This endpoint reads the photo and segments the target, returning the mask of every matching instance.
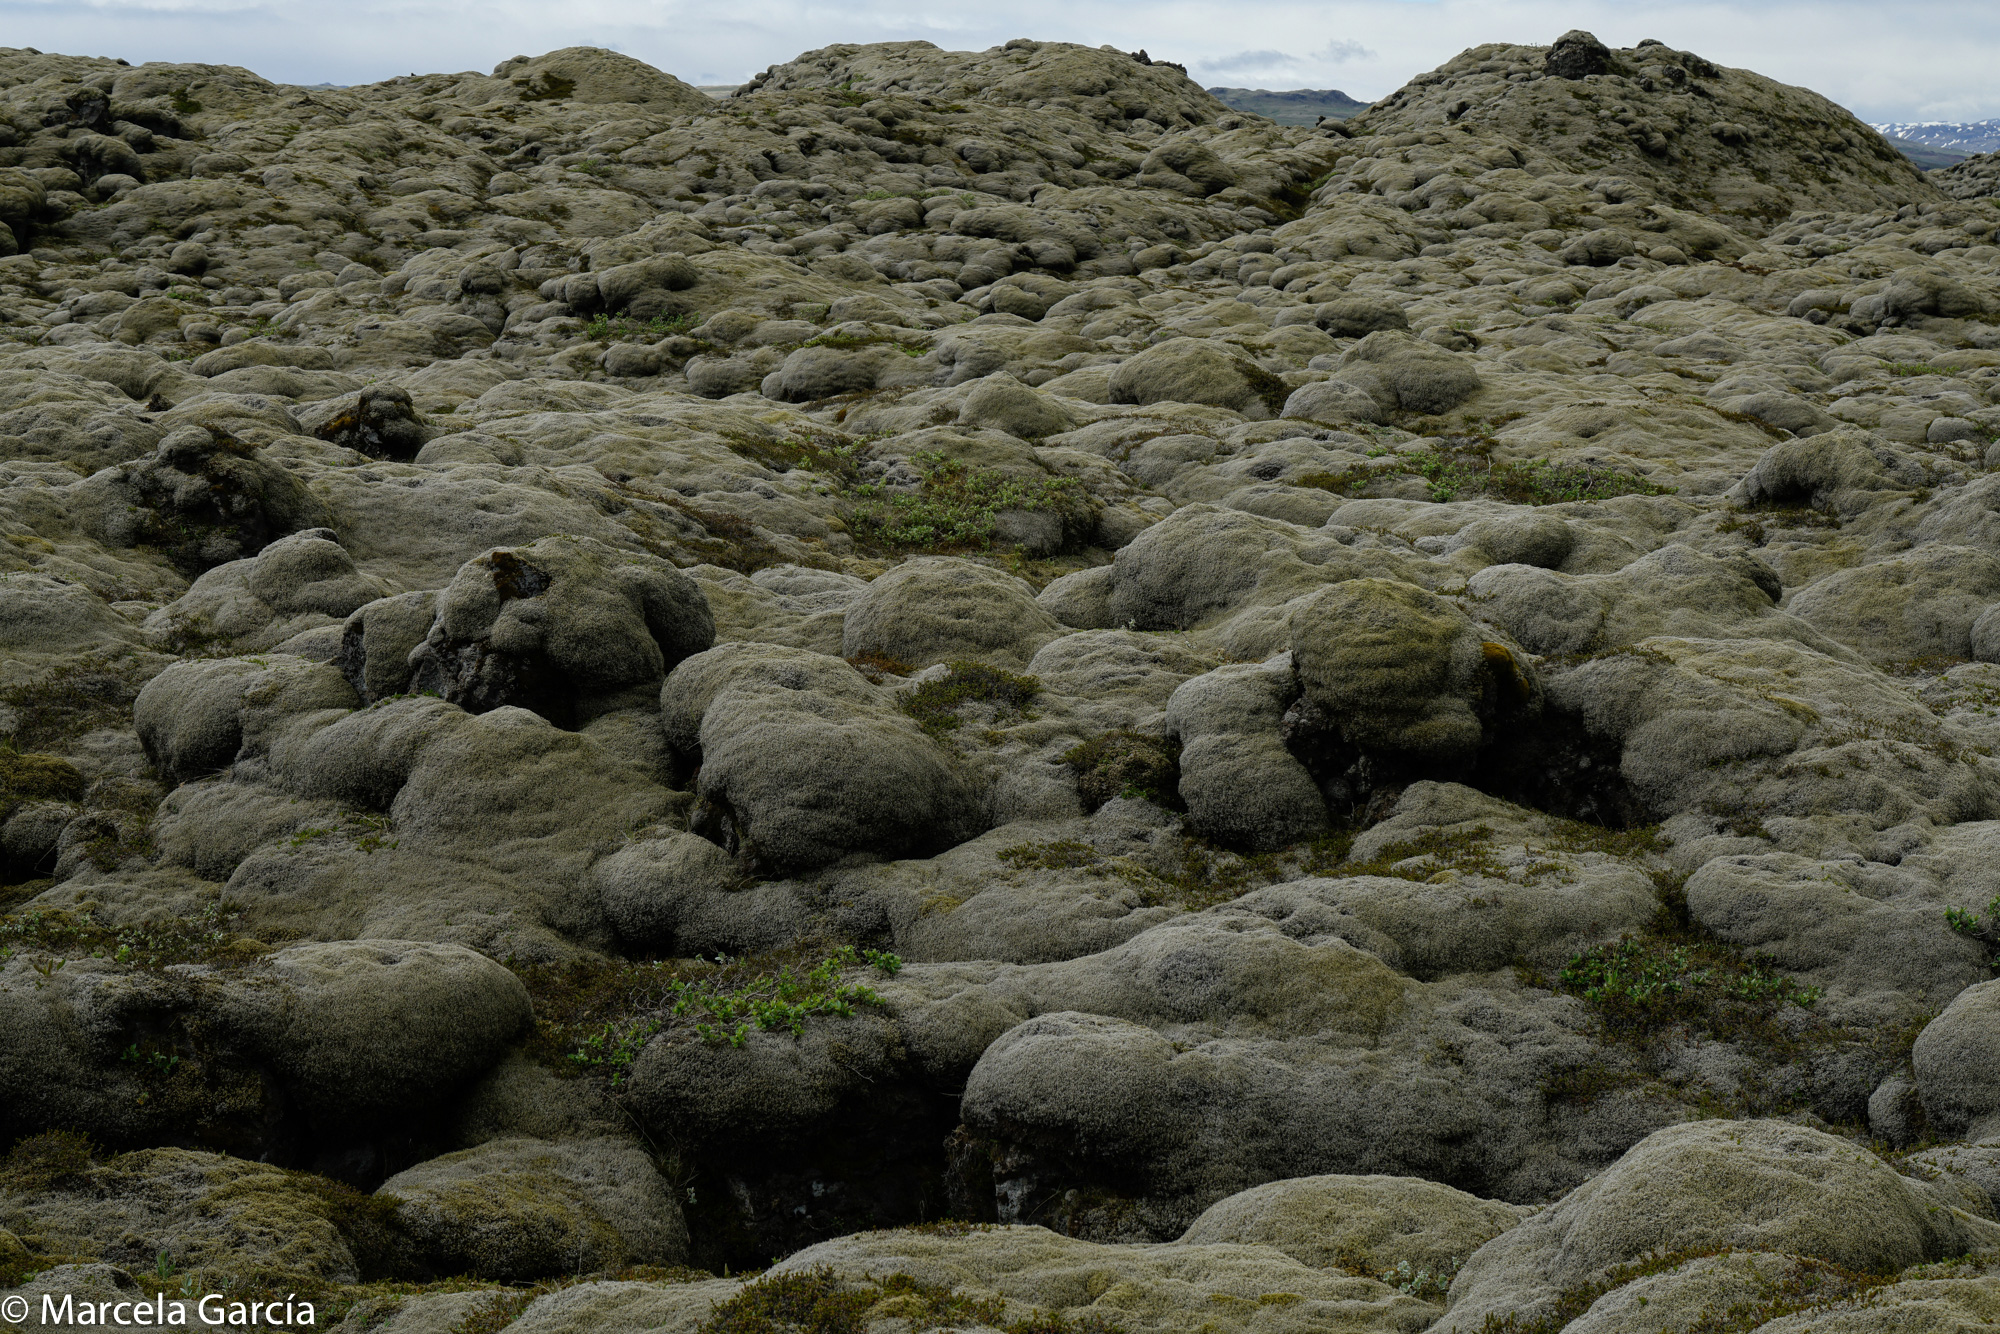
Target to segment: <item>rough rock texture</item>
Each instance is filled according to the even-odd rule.
[[[242,69],[0,51],[0,1171],[0,1283],[115,1295],[181,1279],[353,1298],[352,1331],[739,1329],[803,1294],[866,1312],[868,1329],[1611,1329],[1960,1327],[1993,1321],[2000,1075],[1990,994],[2000,934],[2000,204],[1990,159],[1927,175],[1823,97],[1651,41],[1622,50],[1574,32],[1469,50],[1345,122],[1284,127],[1226,105],[1148,54],[1021,39],[977,53],[906,41],[809,51],[717,99],[622,54],[584,47],[351,88],[280,87]],[[504,1292],[385,1288],[472,1275]]]

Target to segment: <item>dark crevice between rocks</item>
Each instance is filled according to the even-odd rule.
[[[954,1161],[944,1148],[959,1123],[958,1097],[909,1084],[882,1083],[871,1086],[866,1097],[847,1101],[828,1118],[784,1136],[706,1145],[684,1152],[685,1208],[691,1240],[690,1264],[715,1272],[758,1269],[809,1245],[851,1233],[941,1220],[992,1221],[990,1187],[985,1215],[970,1218],[965,1211],[979,1207],[954,1174]]]

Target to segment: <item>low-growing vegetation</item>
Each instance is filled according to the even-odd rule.
[[[1086,808],[1094,811],[1112,799],[1122,797],[1141,799],[1171,808],[1179,808],[1179,745],[1171,740],[1129,730],[1116,730],[1097,735],[1065,752],[1062,760],[1073,772]]]
[[[909,460],[920,479],[913,489],[863,482],[850,490],[855,500],[851,523],[858,542],[889,551],[919,550],[941,552],[988,549],[995,544],[1000,515],[1007,511],[1054,514],[1068,524],[1078,522],[1090,509],[1087,495],[1075,479],[1063,477],[1023,478],[973,466],[938,452],[920,452]]]
[[[560,1052],[560,1062],[575,1071],[603,1074],[620,1087],[641,1050],[658,1034],[682,1028],[704,1044],[742,1047],[753,1029],[802,1035],[809,1019],[853,1016],[859,1007],[879,1007],[882,999],[867,983],[850,979],[858,969],[891,976],[903,966],[896,954],[843,946],[815,961],[717,959],[608,965],[539,965],[519,970],[535,998],[543,1053]]]
[[[591,317],[584,325],[584,337],[595,341],[652,342],[674,335],[686,333],[699,323],[700,316],[691,312],[669,316],[660,316],[645,320],[602,314]]]
[[[975,703],[991,705],[999,719],[1031,719],[1030,706],[1042,691],[1041,681],[1032,676],[1015,674],[983,663],[971,661],[948,662],[945,678],[923,682],[905,696],[901,707],[927,734],[940,741],[963,725],[958,710]]]
[[[211,902],[197,914],[114,927],[101,923],[89,911],[39,908],[0,918],[0,962],[18,952],[30,952],[57,960],[88,957],[106,959],[135,968],[155,971],[183,964],[221,964],[254,960],[268,951],[269,946],[239,937],[233,928],[240,911],[217,900]]]

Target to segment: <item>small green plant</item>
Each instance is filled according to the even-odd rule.
[[[1926,363],[1916,362],[1890,362],[1884,364],[1883,370],[1892,377],[1903,378],[1926,376],[1941,376],[1953,374],[1949,370]]]
[[[1770,1016],[1783,1007],[1811,1008],[1823,992],[1779,974],[1768,955],[1745,956],[1720,945],[1627,935],[1614,944],[1602,945],[1573,958],[1557,975],[1555,989],[1585,1001],[1611,1030],[1646,1036],[1683,1025],[1718,1036],[1726,1035],[1745,1018]]]
[[[1406,1258],[1395,1266],[1378,1274],[1381,1282],[1417,1299],[1442,1304],[1446,1292],[1463,1263],[1463,1258],[1455,1258],[1449,1264],[1441,1265],[1435,1270],[1417,1268]]]
[[[1945,911],[1946,924],[1953,932],[1979,942],[1985,950],[1988,966],[1993,967],[2000,959],[2000,897],[1995,897],[1987,906],[1983,914],[1949,906]]]
[[[843,980],[846,972],[864,965],[889,976],[902,969],[902,960],[895,954],[872,950],[862,954],[845,945],[803,971],[788,965],[746,976],[725,957],[691,978],[658,964],[647,966],[654,974],[648,997],[653,1014],[613,1019],[582,1035],[566,1056],[572,1068],[609,1074],[614,1086],[622,1086],[635,1059],[654,1036],[680,1023],[689,1024],[696,1039],[707,1045],[745,1046],[753,1028],[802,1036],[807,1020],[818,1016],[851,1017],[859,1006],[879,1006],[884,1002],[867,984]]]
[[[580,1068],[601,1071],[609,1075],[613,1087],[622,1087],[631,1066],[646,1044],[665,1025],[657,1018],[606,1024],[599,1032],[588,1035],[569,1055],[570,1062]]]
[[[1031,718],[1028,708],[1043,689],[1038,678],[1016,674],[980,662],[955,661],[947,664],[947,675],[941,679],[924,682],[904,697],[901,708],[928,734],[939,740],[963,725],[957,710],[970,703],[991,703],[1001,717]]]
[[[142,1049],[141,1044],[135,1043],[127,1047],[120,1058],[124,1063],[138,1066],[142,1073],[160,1077],[171,1074],[182,1063],[179,1055],[148,1046]]]
[[[173,919],[116,927],[105,926],[89,914],[60,909],[38,909],[0,918],[0,955],[11,946],[34,948],[56,956],[50,961],[49,977],[60,968],[62,960],[71,957],[107,958],[130,967],[153,971],[179,964],[213,963],[235,957],[240,947],[230,929],[239,912],[213,901],[199,913]]]

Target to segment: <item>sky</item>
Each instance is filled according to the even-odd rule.
[[[1007,5],[917,4],[910,0],[732,0],[724,4],[669,0],[15,0],[0,0],[0,44],[75,54],[242,65],[279,82],[352,84],[411,73],[490,68],[504,59],[572,45],[609,46],[697,84],[735,83],[803,51],[838,42],[925,40],[948,49],[980,49],[1017,37],[1112,45],[1183,63],[1203,86],[1339,88],[1364,101],[1379,98],[1469,46],[1492,40],[1544,44],[1570,28],[1586,28],[1614,47],[1648,38],[1816,90],[1873,122],[2000,118],[2000,4],[1945,0],[1919,8],[1875,2],[1705,3],[1683,0],[1371,0],[1015,0]]]

